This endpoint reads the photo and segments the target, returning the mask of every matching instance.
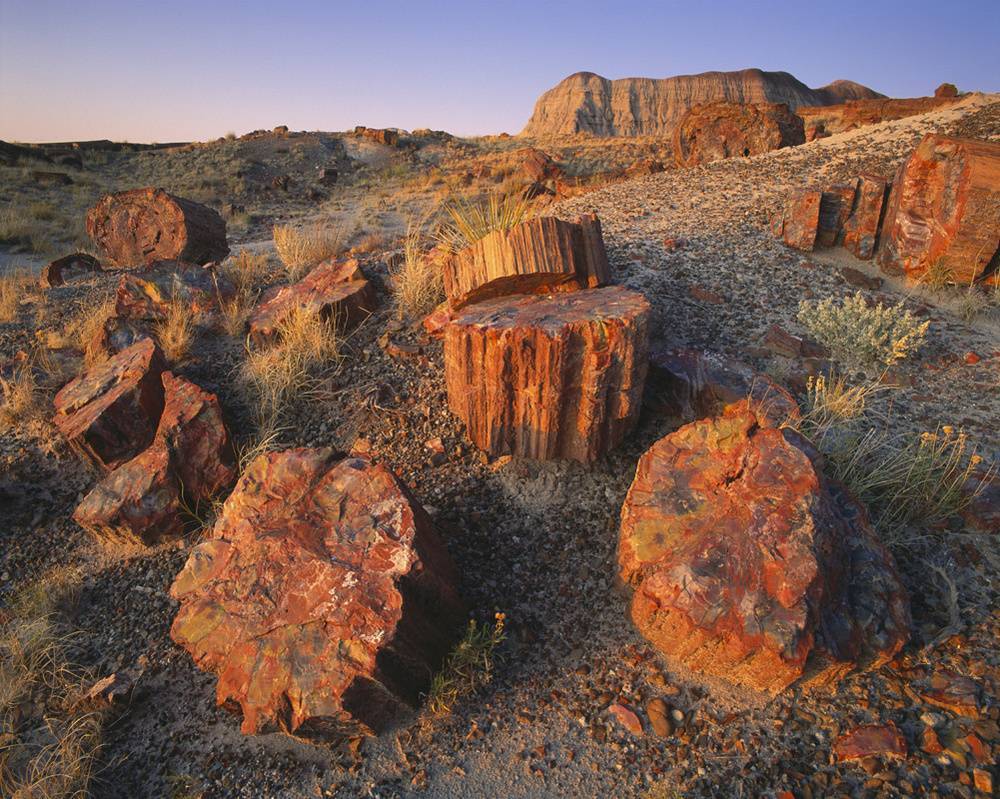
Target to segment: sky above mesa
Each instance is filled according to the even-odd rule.
[[[963,90],[1000,91],[1000,1],[950,2],[756,2],[520,2],[420,2],[274,2],[213,0],[157,2],[106,0],[0,0],[0,140],[45,141],[104,138],[133,141],[201,140],[284,124],[295,130],[343,130],[355,126],[443,129],[461,135],[519,131],[529,118],[536,97],[568,75],[585,69],[609,77],[656,77],[752,67],[788,71],[813,88],[846,77],[894,97],[926,96],[946,80]]]

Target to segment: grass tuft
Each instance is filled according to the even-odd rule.
[[[395,297],[400,318],[421,316],[427,313],[444,299],[444,288],[442,271],[440,261],[423,250],[423,239],[418,226],[410,224],[403,245],[403,260],[400,265],[391,270],[393,293]]]
[[[41,416],[41,394],[35,377],[33,359],[28,359],[17,365],[6,375],[0,374],[0,430],[5,430]]]
[[[310,269],[322,261],[339,255],[343,244],[343,232],[339,227],[331,228],[317,223],[302,227],[297,227],[290,225],[275,225],[273,229],[273,240],[279,257],[285,266],[289,279],[297,280],[304,276]]]
[[[26,294],[33,292],[35,284],[34,280],[28,271],[24,269],[14,269],[0,276],[0,322],[10,322],[15,320],[20,302]]]
[[[173,297],[167,307],[166,317],[155,324],[154,331],[161,348],[168,361],[175,364],[184,360],[189,353],[194,337],[195,328],[193,315],[189,305]]]
[[[458,700],[473,693],[481,686],[489,683],[492,678],[494,651],[505,639],[505,614],[496,612],[494,626],[478,625],[471,619],[466,634],[450,653],[439,672],[434,676],[427,696],[427,709],[432,717],[441,717],[449,715]]]
[[[445,205],[445,211],[450,219],[440,227],[437,236],[439,241],[449,252],[456,252],[483,238],[490,233],[499,230],[509,230],[529,217],[531,204],[521,196],[514,194],[490,193],[484,201],[472,202],[459,198],[453,200]]]

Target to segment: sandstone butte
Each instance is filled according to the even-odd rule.
[[[87,233],[114,266],[127,269],[142,268],[156,260],[173,259],[201,264],[224,259],[229,253],[225,222],[215,210],[190,200],[174,196],[159,188],[141,188],[105,195],[88,213],[86,223]]]
[[[195,510],[231,485],[235,479],[234,452],[217,397],[171,372],[163,372],[164,406],[153,442],[149,448],[104,477],[84,499],[74,512],[74,520],[103,540],[150,545],[183,532],[185,508]]]
[[[108,360],[94,367],[68,383],[55,395],[53,423],[74,449],[103,469],[111,470],[138,454],[152,442],[164,404],[163,387],[160,376],[165,368],[163,354],[150,338],[143,338]]]
[[[853,130],[859,127],[921,114],[956,103],[958,99],[950,97],[923,97],[896,99],[883,98],[871,99],[853,99],[841,104],[800,107],[795,112],[803,119],[806,142],[843,132]]]
[[[375,309],[375,295],[370,283],[366,280],[358,262],[354,259],[344,260],[329,259],[317,265],[299,282],[289,285],[272,287],[263,294],[249,321],[250,337],[254,344],[261,345],[276,340],[282,324],[297,308],[333,321],[338,327],[346,329],[359,323]]]
[[[749,157],[785,147],[803,144],[805,140],[802,120],[783,103],[743,104],[721,102],[696,106],[687,111],[673,131],[673,151],[676,164],[681,167],[694,166],[732,157]]]
[[[307,739],[325,739],[380,731],[416,704],[461,631],[465,612],[456,590],[456,573],[429,517],[386,467],[357,458],[340,460],[328,449],[295,449],[261,455],[250,464],[225,503],[210,538],[196,547],[169,591],[181,604],[171,629],[171,637],[190,652],[199,668],[218,674],[218,704],[242,708],[242,730],[249,734],[278,729]]]
[[[901,166],[893,182],[884,219],[878,262],[883,271],[917,280],[932,266],[947,273],[957,285],[968,285],[978,280],[1000,281],[1000,143],[974,139],[962,139],[928,134]]]
[[[701,674],[771,695],[802,679],[811,684],[831,682],[853,667],[871,667],[887,661],[904,645],[909,633],[909,603],[890,554],[875,538],[862,508],[841,489],[826,482],[807,444],[792,432],[777,427],[747,399],[727,406],[720,417],[690,423],[655,443],[640,460],[621,513],[619,560],[622,579],[633,589],[631,616],[640,631],[671,661]]]
[[[608,79],[590,72],[575,73],[541,95],[522,134],[535,137],[581,133],[603,136],[669,136],[686,111],[693,106],[716,102],[743,103],[785,103],[793,110],[803,106],[829,105],[851,99],[883,97],[870,89],[849,81],[838,81],[819,89],[811,89],[786,72],[766,72],[755,68],[731,72],[710,72],[659,79],[641,78]]]
[[[587,463],[601,457],[621,442],[637,423],[647,368],[649,304],[641,294],[618,286],[549,295],[520,295],[490,300],[462,309],[445,329],[444,353],[446,386],[450,410],[465,422],[469,439],[479,448],[493,455],[512,455],[536,459],[571,459]]]
[[[234,295],[234,289],[225,277],[216,274],[215,270],[191,263],[175,260],[156,260],[142,273],[123,274],[118,284],[115,301],[115,313],[123,319],[140,320],[161,320],[166,318],[171,303],[176,302],[195,315],[207,314],[218,309],[220,301],[229,301]]]
[[[508,230],[495,231],[443,260],[443,276],[446,295],[452,308],[459,309],[468,304],[509,294],[559,291],[604,286],[610,281],[610,272],[599,220],[594,214],[585,214],[574,223],[550,217],[538,217],[527,220]]]

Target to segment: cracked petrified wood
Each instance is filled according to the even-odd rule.
[[[682,167],[696,166],[732,157],[750,157],[785,147],[803,144],[805,140],[803,121],[784,103],[767,103],[749,104],[719,102],[693,106],[683,116],[673,132],[673,151],[676,164]]]
[[[122,275],[117,288],[115,309],[118,316],[124,319],[152,321],[166,319],[171,303],[179,303],[194,316],[214,312],[222,302],[230,302],[235,292],[231,284],[213,270],[195,264],[174,260],[159,260],[152,263],[145,272]]]
[[[899,170],[891,190],[885,215],[878,261],[884,271],[918,279],[932,267],[958,285],[969,285],[978,280],[1000,281],[1000,142],[953,138],[928,133]]]
[[[852,210],[843,227],[843,246],[860,259],[865,260],[871,259],[878,245],[879,234],[889,186],[888,181],[880,176],[863,174],[858,178],[858,186]]]
[[[910,607],[890,554],[875,538],[863,509],[842,489],[828,483],[816,467],[812,450],[794,433],[776,426],[749,401],[728,405],[720,417],[690,423],[655,443],[641,458],[622,510],[619,549],[620,576],[634,589],[630,615],[641,632],[673,662],[700,673],[766,693],[776,693],[801,678],[812,682],[833,680],[854,667],[871,667],[889,660],[908,639]]]
[[[164,405],[163,387],[160,376],[166,366],[162,354],[152,339],[144,338],[108,360],[71,381],[58,392],[54,400],[55,414],[53,422],[73,448],[106,470],[115,468],[139,453],[151,443]]]
[[[181,603],[170,636],[190,652],[199,667],[218,674],[217,702],[241,707],[245,734],[279,729],[302,737],[320,739],[378,731],[416,705],[461,630],[464,611],[457,593],[454,568],[427,515],[386,467],[356,458],[340,460],[328,449],[295,449],[263,454],[250,464],[225,504],[210,539],[196,547],[171,587],[171,595]]]
[[[777,238],[782,238],[786,245],[804,251],[812,251],[816,243],[822,194],[819,189],[799,189],[790,193],[781,212],[774,217],[771,224],[773,235]]]
[[[594,214],[580,216],[576,223],[549,217],[540,217],[527,220],[506,231],[495,231],[443,261],[443,274],[446,296],[454,309],[483,300],[512,294],[572,290],[606,285],[610,280],[610,272],[599,220]]]
[[[87,213],[87,233],[114,265],[123,268],[140,268],[160,259],[175,259],[202,264],[223,259],[229,254],[225,222],[218,212],[204,205],[172,195],[159,188],[142,188],[106,195]]]
[[[153,443],[146,451],[116,469],[99,482],[74,511],[74,520],[103,540],[151,545],[168,536],[183,532],[183,510],[196,514],[205,503],[235,481],[234,452],[217,397],[183,378],[163,371],[164,405]]]
[[[450,409],[466,423],[468,436],[476,446],[494,455],[512,455],[537,459],[570,459],[587,462],[600,458],[623,440],[637,422],[647,369],[649,303],[641,294],[618,286],[546,296],[532,295],[493,299],[461,310],[445,330],[445,378]]]
[[[356,260],[329,260],[316,265],[301,281],[290,285],[273,287],[265,292],[250,318],[249,327],[251,340],[258,346],[276,340],[279,335],[281,324],[298,309],[334,321],[340,329],[350,328],[364,320],[376,307],[375,294]]]
[[[823,190],[821,197],[815,247],[831,247],[841,241],[845,224],[853,208],[857,189],[857,178],[848,183],[832,185]]]

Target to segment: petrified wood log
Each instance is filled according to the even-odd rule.
[[[772,234],[777,238],[782,238],[785,244],[791,247],[806,251],[812,251],[816,243],[822,194],[819,189],[799,189],[791,193],[786,200],[783,210],[771,220]]]
[[[104,196],[87,214],[87,232],[96,245],[102,249],[114,265],[126,269],[143,267],[158,259],[175,259],[202,264],[223,259],[229,254],[225,221],[216,211],[193,201],[174,196],[159,188],[141,188]]]
[[[58,392],[54,399],[55,415],[52,422],[67,439],[72,447],[104,469],[111,470],[133,457],[148,446],[152,440],[164,405],[163,387],[160,376],[166,366],[162,354],[152,339],[144,338],[108,360],[71,381]]]
[[[853,208],[843,227],[843,246],[860,259],[865,260],[871,259],[878,245],[879,233],[889,185],[887,179],[874,175],[863,174],[859,177],[858,186]]]
[[[872,667],[888,661],[901,647],[909,635],[909,603],[890,554],[876,539],[863,509],[842,489],[826,481],[809,446],[794,433],[780,428],[750,400],[728,405],[720,417],[690,423],[655,443],[641,458],[622,510],[619,549],[621,576],[634,590],[630,615],[640,631],[670,659],[700,673],[766,693],[776,693],[801,678],[811,683],[832,681],[854,667]]]
[[[67,274],[71,278],[81,273],[94,272],[100,272],[102,268],[99,260],[86,253],[73,253],[50,262],[43,268],[40,278],[40,287],[49,288],[65,284]]]
[[[799,145],[805,142],[803,121],[783,103],[746,104],[720,102],[694,106],[686,112],[674,130],[673,139],[674,158],[678,166],[685,167],[703,164],[732,157],[748,157],[784,147]]]
[[[417,703],[460,631],[464,614],[453,566],[429,518],[386,467],[356,457],[339,461],[330,449],[297,449],[263,454],[250,464],[223,508],[210,539],[196,547],[170,589],[180,605],[170,636],[190,652],[199,667],[218,674],[218,704],[236,703],[242,709],[245,734],[279,729],[302,737],[320,739],[381,730]]]
[[[606,285],[611,278],[599,220],[594,214],[580,216],[576,224],[551,217],[539,217],[528,220],[506,231],[496,231],[443,261],[443,274],[446,294],[452,307],[458,309],[470,303],[510,294],[573,290]]]
[[[468,436],[476,446],[494,455],[508,454],[537,459],[562,458],[588,462],[599,458],[621,442],[638,420],[647,368],[649,304],[641,294],[618,286],[547,296],[518,296],[487,301],[462,310],[446,328],[444,349],[447,392],[450,409],[466,423]]]
[[[850,183],[833,185],[823,190],[821,197],[815,246],[822,247],[832,247],[841,240],[844,226],[853,208],[857,187],[857,178]]]
[[[297,309],[335,320],[338,326],[344,329],[357,325],[376,308],[375,295],[370,283],[366,280],[358,262],[353,259],[341,261],[330,259],[319,264],[297,283],[284,286],[275,286],[265,292],[249,320],[250,337],[254,344],[262,345],[277,339],[281,324]]]
[[[842,104],[827,106],[800,106],[795,113],[803,119],[806,142],[855,129],[864,126],[924,113],[956,103],[956,98],[940,97],[924,97],[922,98],[864,99],[850,100]]]
[[[950,274],[951,280],[959,285],[968,285],[978,280],[1000,281],[1000,143],[973,139],[962,139],[928,134],[901,167],[893,183],[885,216],[878,262],[884,271],[918,279],[932,266]]]

